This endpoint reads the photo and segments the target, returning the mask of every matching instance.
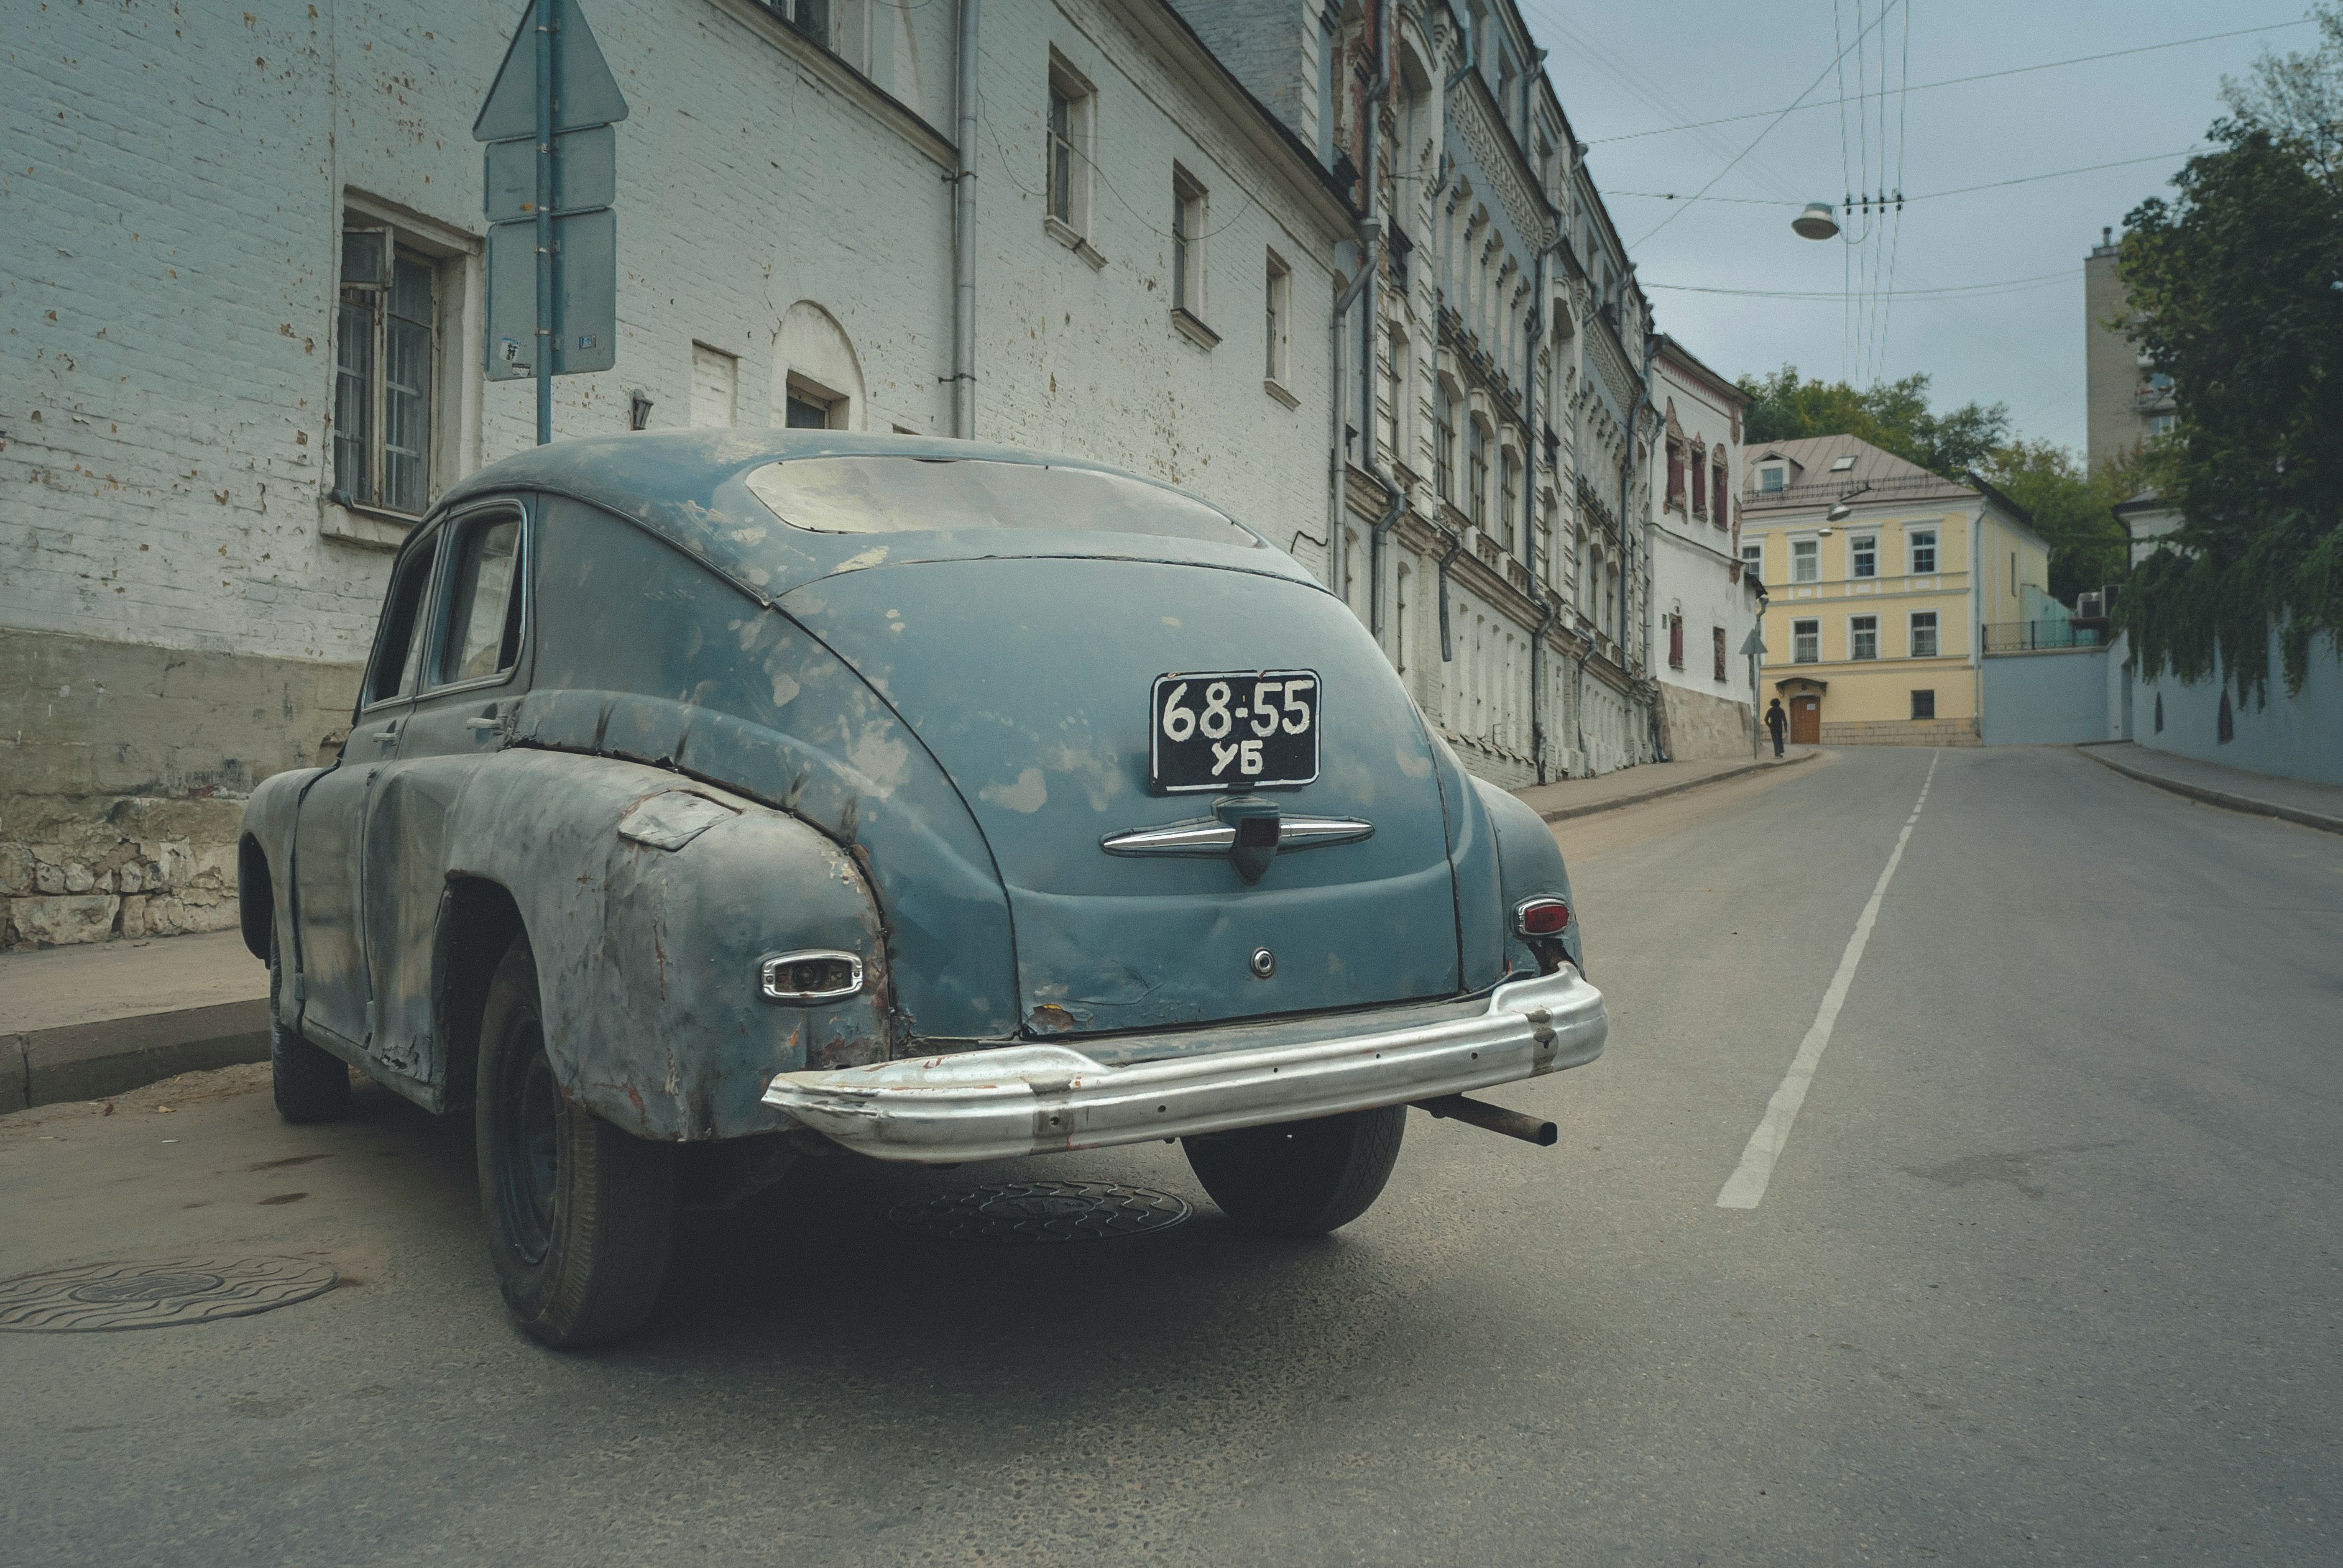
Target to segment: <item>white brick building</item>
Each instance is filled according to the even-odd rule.
[[[0,285],[9,307],[0,388],[0,681],[12,718],[0,747],[0,945],[227,925],[237,799],[260,776],[327,754],[347,718],[388,557],[422,508],[458,477],[534,439],[530,385],[483,380],[481,156],[469,132],[521,5],[241,0],[238,6],[53,6],[19,15],[0,78],[15,111],[0,127]],[[1237,85],[1161,0],[994,0],[978,50],[975,349],[964,367],[954,354],[955,7],[836,0],[587,0],[587,15],[631,111],[618,131],[618,337],[616,368],[556,382],[556,438],[650,424],[804,422],[951,433],[957,375],[973,384],[974,434],[1101,457],[1193,487],[1282,541],[1325,531],[1331,343],[1322,323],[1353,221],[1323,166]]]
[[[1664,426],[1663,480],[1654,487],[1646,518],[1654,610],[1648,660],[1659,681],[1661,737],[1670,758],[1679,760],[1754,755],[1757,740],[1753,661],[1742,652],[1762,607],[1759,578],[1743,554],[1735,504],[1742,465],[1741,415],[1748,400],[1735,384],[1703,363],[1671,337],[1659,335],[1653,360],[1653,397]]]

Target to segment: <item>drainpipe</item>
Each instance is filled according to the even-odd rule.
[[[1451,641],[1448,586],[1450,563],[1463,548],[1463,537],[1442,527],[1440,531],[1449,539],[1448,548],[1437,563],[1438,608],[1443,663],[1453,661],[1453,648]]]
[[[1361,382],[1361,441],[1368,469],[1387,492],[1388,503],[1383,516],[1373,524],[1369,538],[1370,601],[1369,629],[1381,648],[1384,630],[1383,554],[1385,538],[1404,509],[1406,498],[1390,471],[1375,434],[1376,373],[1383,347],[1380,321],[1380,254],[1387,220],[1380,203],[1379,164],[1383,97],[1390,86],[1391,0],[1380,0],[1375,8],[1376,74],[1367,91],[1362,166],[1373,251],[1365,274]]]
[[[1332,378],[1330,453],[1330,499],[1328,550],[1328,587],[1339,597],[1344,597],[1343,583],[1346,526],[1345,385],[1347,349],[1345,321],[1349,311],[1372,277],[1379,258],[1380,236],[1363,236],[1361,268],[1336,297],[1332,316]]]
[[[1635,441],[1642,412],[1651,405],[1650,372],[1656,343],[1648,334],[1637,400],[1630,415],[1621,463],[1619,523],[1622,560],[1619,625],[1623,668],[1626,663],[1626,636],[1632,595],[1634,535],[1630,531],[1628,515]],[[1648,619],[1650,594],[1645,595],[1645,612]],[[1648,625],[1644,632],[1644,646],[1648,652]]]
[[[954,189],[954,331],[952,391],[952,427],[955,437],[968,440],[975,436],[976,168],[980,0],[960,0],[956,95],[958,142]]]
[[[1542,378],[1538,366],[1538,350],[1550,302],[1546,276],[1548,262],[1563,242],[1559,228],[1555,238],[1539,252],[1533,264],[1534,305],[1525,347],[1524,415],[1526,452],[1523,510],[1523,547],[1533,596],[1543,599],[1537,547],[1535,473],[1540,447],[1537,428],[1537,390]],[[1559,607],[1550,604],[1532,639],[1530,678],[1534,759],[1539,782],[1545,782],[1545,729],[1540,695],[1543,689],[1544,638]]]

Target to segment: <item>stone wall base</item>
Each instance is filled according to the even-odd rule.
[[[288,768],[310,766],[335,754],[357,691],[359,668],[155,647],[0,628],[0,693],[6,693],[16,733],[0,751],[0,950],[223,929],[236,924],[236,837],[244,802],[258,779]]]
[[[1942,719],[1928,721],[1823,721],[1820,737],[1823,745],[1850,745],[1864,744],[1943,747],[1981,746],[1975,720]]]
[[[1662,702],[1663,737],[1672,759],[1678,761],[1754,758],[1757,729],[1747,704],[1663,682],[1659,688]]]

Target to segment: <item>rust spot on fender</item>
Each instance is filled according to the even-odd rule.
[[[1084,1020],[1065,1008],[1056,1004],[1044,1004],[1030,1011],[1026,1020],[1027,1030],[1038,1033],[1060,1033],[1078,1028]]]

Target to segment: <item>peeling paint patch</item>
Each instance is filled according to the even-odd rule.
[[[1013,785],[987,784],[979,790],[980,799],[1018,812],[1031,814],[1041,809],[1048,799],[1047,783],[1040,769],[1026,768]]]
[[[835,569],[840,573],[862,570],[880,565],[890,557],[890,547],[878,544],[840,562]]]

